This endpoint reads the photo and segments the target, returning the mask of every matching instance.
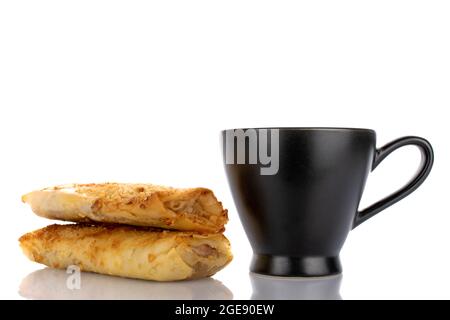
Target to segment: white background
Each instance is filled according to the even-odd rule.
[[[4,1],[0,2],[0,134],[1,140],[0,191],[2,208],[0,298],[22,298],[17,292],[22,279],[41,266],[27,260],[18,248],[17,238],[22,234],[53,222],[35,216],[19,199],[22,194],[34,189],[62,183],[115,181],[128,182],[148,182],[182,187],[203,186],[213,189],[229,210],[230,220],[226,233],[232,243],[235,259],[230,266],[215,276],[238,298],[247,299],[252,295],[248,272],[251,251],[232,201],[221,162],[219,131],[225,128],[261,126],[342,126],[371,128],[377,130],[379,146],[402,135],[419,135],[428,139],[435,148],[435,165],[427,181],[412,195],[351,232],[342,252],[344,275],[340,292],[343,299],[450,298],[450,245],[448,193],[450,155],[447,111],[450,105],[450,3],[446,1],[90,1]],[[392,155],[371,175],[362,202],[362,207],[386,195],[406,182],[419,165],[419,151],[406,147]]]

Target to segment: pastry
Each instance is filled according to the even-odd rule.
[[[139,226],[147,226],[178,230],[211,233],[222,232],[228,219],[227,212],[216,198],[211,190],[202,188],[179,189],[147,184],[102,183],[104,184],[72,184],[53,187],[31,192],[22,197],[22,201],[28,203],[37,215],[51,219],[79,222],[96,222],[115,223]]]
[[[170,231],[146,227],[138,227],[113,224],[101,224],[79,223],[78,224],[52,225],[23,235],[19,240],[24,253],[29,259],[53,268],[66,268],[71,265],[77,265],[81,270],[124,277],[161,281],[184,280],[211,276],[229,263],[232,258],[229,242],[226,237],[219,233],[209,234],[199,234],[190,232]]]

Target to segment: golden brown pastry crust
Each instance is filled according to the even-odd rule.
[[[92,221],[133,225],[158,227],[168,229],[191,231],[210,233],[222,232],[228,219],[227,212],[216,198],[211,190],[202,188],[179,189],[147,184],[102,183],[104,184],[75,184],[58,186],[31,192],[22,197],[22,201],[28,203],[37,215],[51,219],[79,222],[87,222]]]
[[[78,265],[82,270],[111,275],[149,280],[164,281],[181,280],[211,276],[230,262],[232,258],[229,242],[222,234],[214,234],[204,235],[187,232],[166,231],[160,229],[114,225],[96,225],[80,223],[81,224],[53,225],[23,235],[19,240],[23,251],[30,260],[38,262],[54,268],[66,268],[70,265]]]

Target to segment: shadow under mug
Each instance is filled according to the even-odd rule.
[[[249,128],[224,130],[222,134],[223,159],[228,180],[236,207],[254,253],[250,268],[251,272],[279,276],[324,276],[341,273],[339,253],[350,230],[410,194],[423,183],[432,168],[433,160],[433,151],[429,142],[423,138],[410,136],[397,139],[380,148],[376,149],[376,135],[374,130],[343,128]],[[360,212],[358,207],[369,172],[374,169],[393,151],[405,145],[413,145],[421,149],[422,159],[419,170],[405,186]]]

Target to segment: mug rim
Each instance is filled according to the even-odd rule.
[[[341,132],[339,131],[350,132],[348,131],[365,132],[375,134],[375,130],[371,129],[363,128],[341,127],[247,127],[243,128],[231,128],[222,130],[222,132],[224,132],[232,130],[244,130],[253,129],[257,130],[262,129],[275,129],[282,130],[303,131],[336,131]]]

